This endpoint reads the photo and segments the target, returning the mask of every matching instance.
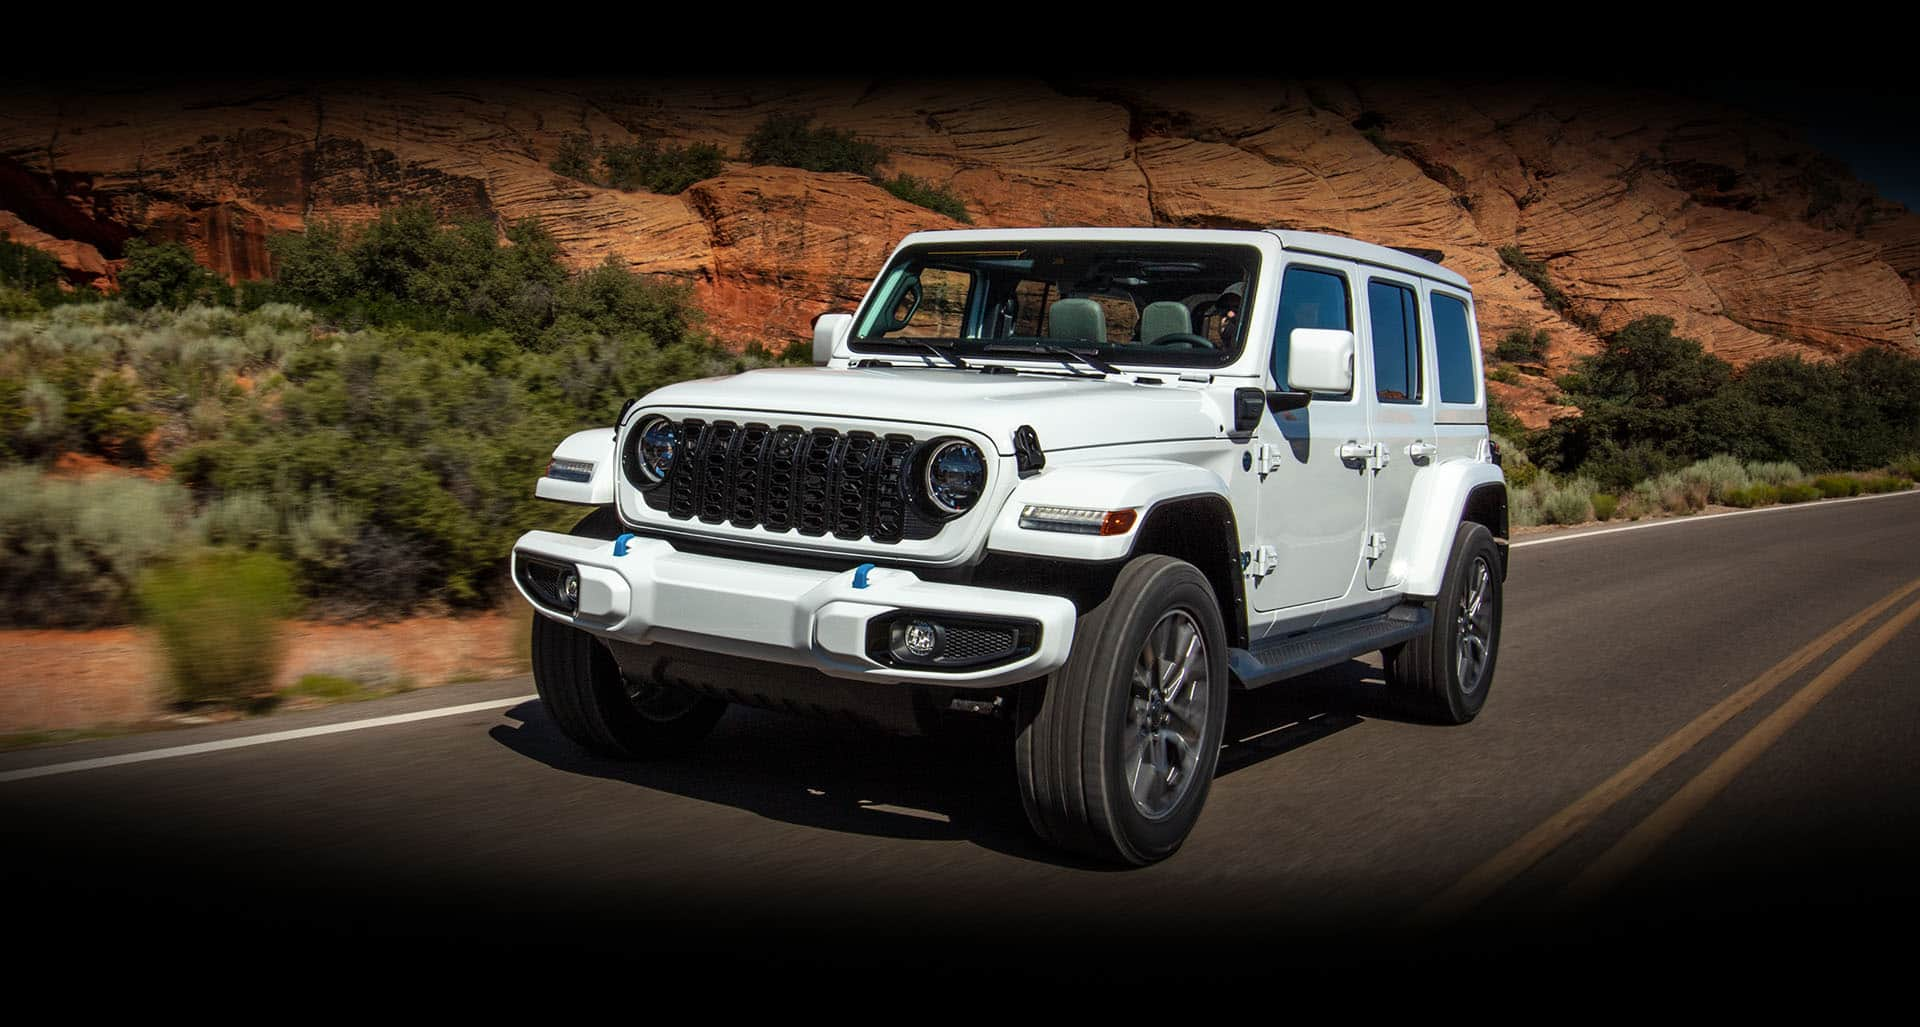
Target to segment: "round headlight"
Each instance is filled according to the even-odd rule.
[[[667,418],[656,416],[647,419],[629,434],[623,461],[623,470],[629,482],[637,487],[646,488],[662,482],[670,470],[679,436],[678,426]]]
[[[970,442],[958,438],[932,442],[925,459],[920,477],[924,498],[937,513],[947,516],[956,516],[968,510],[981,498],[986,484],[986,460],[980,449]]]

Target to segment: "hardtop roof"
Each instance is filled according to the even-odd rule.
[[[1255,241],[1248,237],[1269,236],[1278,239],[1283,250],[1324,255],[1396,270],[1471,291],[1465,277],[1437,263],[1395,249],[1338,235],[1285,229],[1252,230],[1145,227],[1102,228],[1090,227],[1051,227],[936,230],[912,233],[900,245],[975,242],[1008,242],[1023,239],[1060,242],[1085,241],[1161,240],[1190,242],[1245,243]]]

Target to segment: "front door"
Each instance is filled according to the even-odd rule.
[[[1369,445],[1364,377],[1356,373],[1355,389],[1346,394],[1315,394],[1307,408],[1266,415],[1254,440],[1251,457],[1262,462],[1256,550],[1250,555],[1255,610],[1278,611],[1342,597],[1353,587],[1366,526],[1370,482],[1366,462],[1342,458],[1342,447]],[[1287,341],[1294,328],[1355,330],[1354,267],[1338,262],[1290,264],[1284,272],[1272,354],[1269,388],[1286,389]]]

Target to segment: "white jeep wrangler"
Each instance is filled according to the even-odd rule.
[[[1480,711],[1495,672],[1507,551],[1507,492],[1489,432],[1472,296],[1465,279],[1419,254],[1294,230],[1050,229],[923,232],[904,239],[854,315],[824,315],[814,333],[815,364],[670,385],[627,405],[614,428],[576,433],[558,446],[538,496],[597,507],[570,534],[530,531],[514,544],[512,578],[537,612],[531,650],[537,688],[558,726],[594,752],[631,758],[680,749],[707,734],[728,702],[853,716],[897,730],[926,730],[946,716],[1011,717],[1025,813],[1044,839],[1099,858],[1142,864],[1172,855],[1196,823],[1218,762],[1230,695],[1382,650],[1390,688],[1423,718],[1461,724]]]

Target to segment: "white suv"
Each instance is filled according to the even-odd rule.
[[[926,730],[950,716],[1011,717],[1026,814],[1044,839],[1100,858],[1146,864],[1174,853],[1198,819],[1222,745],[1229,695],[1382,650],[1391,687],[1417,715],[1460,724],[1479,712],[1494,674],[1507,555],[1507,490],[1489,434],[1472,295],[1464,278],[1419,254],[1303,231],[1049,229],[921,232],[903,240],[854,315],[825,315],[815,326],[815,368],[781,368],[666,386],[627,406],[615,427],[573,434],[555,452],[539,496],[597,507],[569,534],[529,531],[513,547],[513,580],[538,611],[532,645],[536,685],[559,727],[599,754],[639,757],[682,748],[706,734],[729,702],[853,717],[900,731]]]

